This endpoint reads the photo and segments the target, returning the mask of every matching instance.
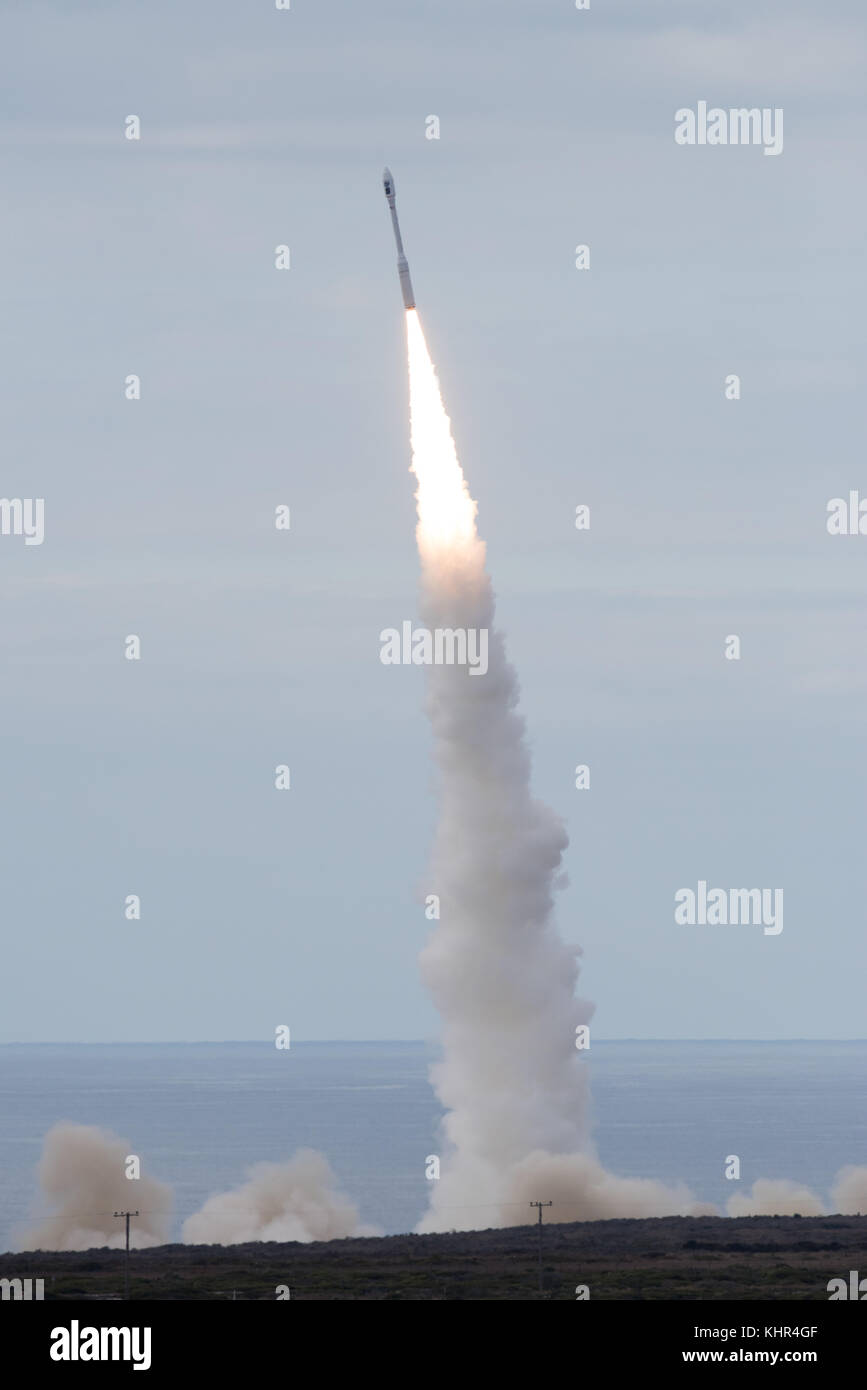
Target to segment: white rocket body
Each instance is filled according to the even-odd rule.
[[[415,308],[415,299],[410,276],[408,262],[404,252],[396,208],[394,180],[387,166],[383,172],[383,185],[391,215],[392,222],[398,254],[398,273],[404,305],[407,310]]]

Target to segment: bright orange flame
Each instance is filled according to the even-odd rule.
[[[418,533],[419,546],[428,551],[467,545],[475,539],[477,505],[470,496],[457,456],[436,373],[427,348],[417,312],[413,309],[406,312],[409,365],[412,469],[418,481],[416,496],[419,520]]]

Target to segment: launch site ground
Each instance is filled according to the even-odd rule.
[[[710,1301],[828,1300],[831,1279],[850,1280],[851,1270],[867,1277],[867,1216],[709,1218],[705,1217],[649,1218],[545,1225],[542,1234],[542,1294],[539,1290],[538,1226],[428,1235],[404,1235],[310,1243],[254,1243],[230,1246],[169,1245],[131,1252],[129,1272],[131,1300],[273,1300],[288,1287],[290,1300],[576,1300],[578,1287],[588,1285],[590,1300]],[[124,1251],[97,1249],[84,1252],[32,1252],[0,1255],[0,1278],[44,1277],[46,1300],[114,1299],[122,1297]]]

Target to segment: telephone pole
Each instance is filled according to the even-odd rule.
[[[114,1217],[125,1217],[125,1236],[124,1295],[125,1301],[129,1301],[129,1260],[130,1238],[130,1216],[139,1216],[139,1211],[130,1211],[114,1211]]]
[[[538,1276],[539,1292],[541,1293],[543,1289],[542,1274],[542,1208],[552,1206],[552,1201],[545,1202],[531,1202],[530,1205],[538,1208],[538,1229],[539,1235],[538,1258]]]

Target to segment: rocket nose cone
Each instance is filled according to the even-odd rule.
[[[383,183],[392,181],[392,177],[390,169],[386,166],[383,171]]]

